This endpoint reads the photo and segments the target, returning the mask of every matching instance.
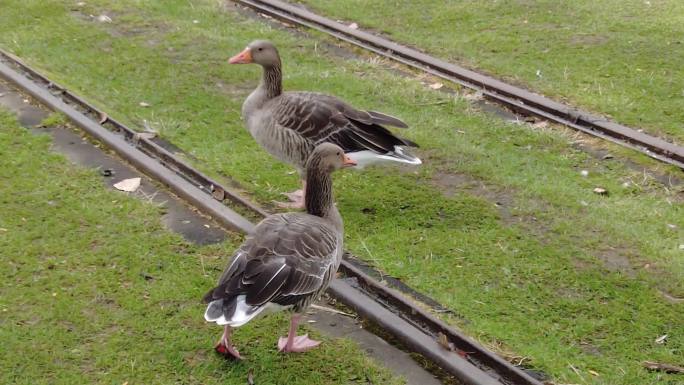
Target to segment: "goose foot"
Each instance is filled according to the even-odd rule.
[[[284,202],[274,201],[274,202],[279,208],[292,209],[303,209],[305,208],[305,204],[303,199],[300,200],[291,202]]]
[[[291,192],[287,193],[283,193],[283,195],[287,196],[289,200],[295,202],[293,201],[303,200],[304,195],[304,191],[301,189]]]
[[[301,317],[301,314],[292,314],[291,321],[287,337],[280,337],[278,343],[278,350],[281,352],[304,352],[316,347],[322,342],[316,341],[308,338],[308,334],[301,336],[296,336],[297,325]]]
[[[318,346],[322,342],[308,338],[308,334],[300,336],[296,336],[292,339],[292,343],[288,346],[289,337],[280,337],[278,343],[278,348],[280,352],[305,352],[314,348]]]
[[[305,208],[305,197],[304,190],[300,189],[289,193],[283,193],[291,202],[275,202],[276,205],[281,208],[294,209],[301,209]]]
[[[237,350],[235,349],[230,340],[230,335],[232,331],[231,327],[226,325],[224,329],[224,333],[215,346],[215,351],[219,354],[225,357],[230,359],[241,360],[242,358]]]

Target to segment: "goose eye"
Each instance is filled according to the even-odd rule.
[[[260,47],[259,46],[258,51],[262,51],[264,49]]]

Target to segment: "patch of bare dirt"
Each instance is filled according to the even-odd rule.
[[[607,36],[595,34],[578,34],[570,36],[569,41],[570,44],[579,46],[596,45],[601,45],[606,43],[609,39]]]
[[[621,272],[631,277],[635,276],[636,270],[629,257],[631,252],[630,250],[622,247],[609,247],[599,251],[595,256],[603,263],[605,268],[611,271]]]
[[[455,173],[451,173],[439,171],[434,174],[431,180],[431,184],[436,187],[447,197],[451,197],[460,192],[465,192],[469,194],[481,197],[490,202],[497,208],[504,223],[515,223],[516,221],[510,210],[514,202],[512,194],[499,188],[489,185],[482,181],[465,174]]]
[[[249,94],[255,87],[255,82],[247,82],[238,84],[228,83],[224,81],[219,79],[215,79],[215,80],[204,85],[205,90],[209,92],[217,92],[222,95],[224,95],[232,99],[237,99],[241,100],[247,97]]]
[[[83,8],[76,8],[71,11],[71,16],[83,21],[100,24],[109,35],[116,38],[123,37],[146,36],[146,37],[157,36],[169,32],[173,27],[160,21],[151,20],[137,21],[126,20],[127,16],[132,15],[133,11],[127,12],[116,12],[105,10],[98,10]],[[148,43],[156,44],[158,39],[149,38]]]

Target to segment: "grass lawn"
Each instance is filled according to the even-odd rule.
[[[0,190],[0,275],[4,278],[0,290],[0,363],[0,384],[173,384],[247,384],[248,371],[252,369],[256,384],[367,384],[402,383],[367,358],[349,341],[327,339],[320,349],[301,355],[278,354],[274,346],[279,333],[286,333],[288,321],[283,315],[261,319],[236,331],[236,343],[247,359],[240,363],[230,362],[214,354],[213,344],[220,334],[220,328],[205,323],[200,298],[213,283],[238,240],[211,247],[196,247],[163,228],[160,221],[161,209],[124,194],[106,189],[97,171],[83,169],[70,164],[62,156],[49,152],[49,137],[32,135],[19,126],[8,112],[0,110]]]
[[[319,0],[302,0],[304,4],[329,17],[357,22],[361,28],[379,31],[399,41],[416,46],[432,54],[467,67],[485,71],[496,76],[586,109],[613,117],[617,121],[684,144],[684,66],[684,2],[677,0],[646,1],[640,0],[581,0],[567,1],[539,0],[535,1],[521,0],[475,2],[462,0],[439,1],[427,0],[376,1],[354,0],[343,2]]]
[[[336,175],[336,195],[346,226],[347,247],[385,272],[434,297],[458,314],[447,319],[492,348],[546,372],[558,383],[626,384],[677,383],[677,376],[646,372],[641,366],[643,359],[682,365],[684,304],[672,302],[665,296],[684,297],[684,207],[681,189],[664,186],[646,174],[631,170],[618,160],[628,152],[606,145],[616,159],[599,160],[571,145],[582,138],[562,130],[510,124],[478,112],[464,99],[432,91],[415,79],[400,77],[376,61],[345,59],[334,55],[312,38],[294,35],[240,15],[220,1],[120,1],[94,0],[81,7],[71,2],[26,0],[11,2],[0,15],[0,46],[9,50],[124,121],[141,128],[144,121],[189,154],[196,165],[213,177],[232,176],[259,202],[266,203],[297,187],[297,177],[259,148],[243,127],[239,117],[241,102],[256,84],[261,71],[255,66],[228,66],[227,59],[256,37],[276,41],[284,60],[285,89],[317,90],[336,94],[357,105],[403,117],[412,127],[401,133],[421,144],[419,154],[426,162],[418,169],[371,168],[361,173],[345,171]],[[672,170],[634,154],[635,158],[667,172]],[[113,22],[100,22],[89,16],[109,14]],[[597,185],[609,190],[608,197],[592,193]],[[653,343],[662,334],[669,334],[666,345]]]

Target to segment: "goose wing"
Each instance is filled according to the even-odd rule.
[[[405,123],[394,117],[379,112],[358,110],[339,99],[328,95],[305,92],[288,92],[274,100],[273,116],[277,124],[284,129],[292,130],[298,135],[315,144],[323,142],[331,142],[338,145],[346,152],[352,152],[368,150],[378,153],[386,153],[394,151],[396,146],[418,146],[414,143],[396,136],[385,128],[382,124],[400,127],[407,127]]]
[[[305,214],[291,213],[268,217],[258,225],[250,238],[240,247],[229,266],[222,275],[217,286],[204,297],[206,302],[222,299],[226,303],[240,295],[245,295],[245,303],[250,306],[260,306],[270,302],[285,306],[295,304],[305,297],[316,293],[326,286],[331,276],[330,272],[335,263],[336,255],[340,249],[340,237],[333,228],[326,224],[319,218]],[[230,308],[223,311],[231,314]]]

